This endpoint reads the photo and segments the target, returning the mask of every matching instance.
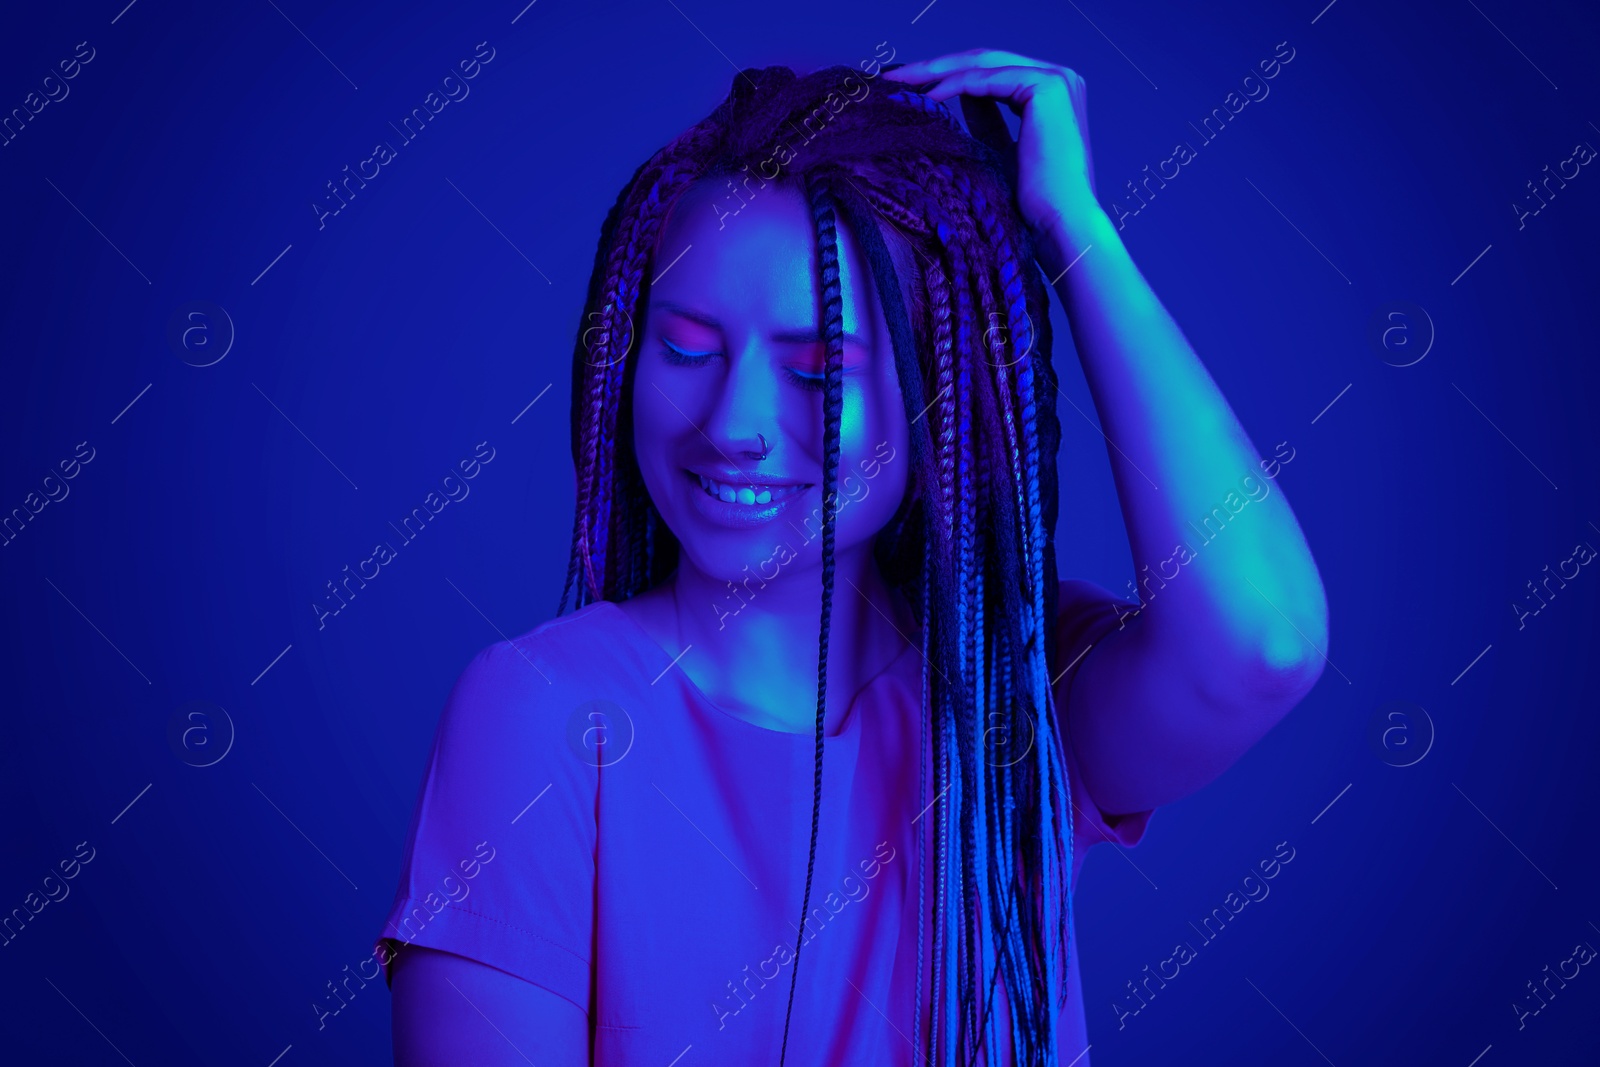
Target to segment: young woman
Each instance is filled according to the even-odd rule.
[[[392,983],[399,1064],[1089,1064],[1071,901],[1084,850],[1103,839],[1136,844],[1153,809],[1214,780],[1308,692],[1324,664],[1326,605],[1315,565],[1283,495],[1248,488],[1267,467],[1179,330],[1138,272],[1093,192],[1082,79],[1068,69],[1009,53],[980,50],[898,67],[743,70],[724,103],[637,170],[603,225],[574,363],[572,423],[578,492],[568,587],[578,609],[482,651],[464,671],[443,714],[408,842],[406,870],[377,953]],[[1136,603],[1055,573],[1058,421],[1046,284],[1060,295],[1098,412],[1141,585]],[[1021,116],[1013,145],[996,102]],[[970,134],[942,102],[959,96]]]

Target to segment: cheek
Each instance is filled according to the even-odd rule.
[[[636,461],[647,482],[647,487],[653,487],[653,480],[659,478],[662,460],[667,453],[666,447],[676,430],[685,423],[682,417],[658,388],[654,375],[641,366],[638,370],[633,383],[632,406],[633,443]]]
[[[897,382],[879,380],[866,389],[847,395],[841,430],[841,493],[852,501],[840,518],[852,541],[871,537],[884,527],[893,516],[905,494],[909,472],[909,428]]]
[[[873,455],[884,441],[898,453],[903,452],[909,433],[902,395],[892,364],[886,362],[854,380],[859,384],[846,390],[841,425],[841,445],[844,455],[850,457],[851,469],[859,471],[856,461]]]
[[[674,368],[664,367],[660,359],[645,355],[638,355],[639,362],[634,370],[632,394],[635,425],[659,443],[663,444],[690,428],[693,422],[702,422],[706,414],[706,387],[702,372],[679,372]]]
[[[862,533],[873,536],[886,526],[894,515],[907,491],[909,470],[908,450],[896,446],[893,459],[887,462],[877,459],[869,448],[866,458],[867,466],[864,472],[858,464],[854,472],[856,479],[864,484],[866,493],[861,502],[861,522],[869,528]],[[872,470],[878,472],[875,478],[867,477]]]

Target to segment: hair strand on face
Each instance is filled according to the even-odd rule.
[[[667,215],[694,182],[766,174],[772,145],[793,144],[780,176],[805,191],[815,238],[820,336],[825,340],[822,568],[811,839],[802,902],[802,929],[814,878],[821,795],[841,436],[843,353],[839,261],[841,225],[860,242],[887,323],[910,435],[910,476],[904,500],[873,546],[877,566],[918,617],[923,655],[921,799],[931,826],[918,825],[917,989],[932,988],[931,1004],[915,1004],[912,1038],[928,1064],[996,1063],[1008,1042],[1016,1064],[1059,1066],[1058,1019],[1068,995],[1073,815],[1054,698],[1056,455],[1059,440],[1046,287],[998,157],[960,128],[946,108],[898,86],[891,93],[848,66],[799,75],[783,66],[740,71],[726,100],[640,166],[616,198],[601,231],[573,362],[572,446],[577,486],[571,553],[559,613],[600,600],[623,601],[663,582],[678,564],[681,547],[649,497],[634,452],[631,405],[636,334]],[[786,1057],[804,937],[797,938],[779,1065]],[[868,88],[835,112],[822,103],[848,75]],[[1009,1014],[995,1009],[1002,980]]]

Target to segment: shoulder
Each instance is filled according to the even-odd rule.
[[[592,605],[481,649],[461,671],[442,712],[409,831],[401,883],[382,936],[467,957],[555,992],[587,1011],[589,1000],[600,769],[584,743],[586,703],[627,677],[595,659],[608,655],[607,624],[617,616],[603,605]]]
[[[618,621],[627,622],[610,603],[597,602],[564,616],[553,618],[518,636],[498,641],[479,650],[461,671],[453,687],[438,727],[441,741],[464,745],[512,746],[516,742],[547,742],[564,729],[567,717],[586,700],[602,695],[601,690],[628,678],[628,647]]]
[[[614,661],[623,658],[627,619],[611,602],[594,602],[572,613],[549,619],[520,635],[495,642],[479,650],[462,671],[456,685],[477,692],[512,695],[536,691],[538,687],[568,687],[611,666]]]

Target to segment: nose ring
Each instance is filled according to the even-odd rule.
[[[770,453],[770,447],[765,440],[764,436],[758,432],[758,438],[761,442],[763,449],[760,455],[756,457],[758,461],[766,459]]]

